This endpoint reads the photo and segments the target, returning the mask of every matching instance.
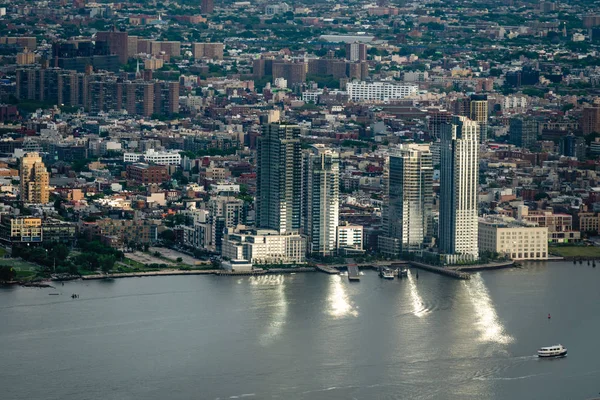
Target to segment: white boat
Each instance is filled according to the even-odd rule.
[[[393,270],[388,268],[384,268],[382,271],[382,278],[387,279],[394,279],[394,272]]]
[[[560,344],[548,347],[543,347],[538,350],[538,356],[541,357],[547,358],[556,357],[562,357],[567,355],[567,349]]]

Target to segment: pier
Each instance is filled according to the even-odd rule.
[[[457,279],[466,280],[470,280],[470,275],[467,273],[452,269],[444,268],[412,261],[408,263],[413,267],[447,276]],[[392,264],[393,267],[395,264]]]
[[[319,271],[332,275],[339,274],[340,272],[339,270],[330,266],[322,265],[316,265],[316,267]]]
[[[358,266],[356,265],[350,265],[347,267],[348,273],[348,279],[351,281],[356,281],[360,280],[360,271]]]

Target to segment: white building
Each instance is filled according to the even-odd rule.
[[[368,101],[377,100],[384,101],[404,98],[418,93],[418,87],[415,85],[402,85],[386,82],[377,82],[369,83],[363,81],[363,82],[349,82],[346,87],[349,98],[352,101]]]
[[[344,224],[337,227],[337,245],[338,249],[348,249],[363,250],[363,226],[357,225]]]
[[[478,134],[479,124],[463,116],[455,116],[450,124],[443,125],[441,132],[441,146],[439,226],[439,247],[441,253],[455,256],[448,258],[448,262],[455,262],[461,259],[469,259],[474,260],[478,258],[478,219],[477,196],[479,168],[478,162],[479,142]]]
[[[248,260],[252,265],[271,264],[297,264],[305,262],[306,244],[305,240],[299,233],[280,234],[278,231],[262,229],[256,230],[238,230],[228,229],[223,241],[222,248],[222,256],[227,259],[232,260]]]
[[[144,153],[124,153],[123,158],[124,162],[128,163],[143,162],[156,164],[161,165],[181,165],[181,156],[179,151],[157,151],[153,149],[150,149]]]
[[[424,82],[428,80],[429,79],[429,75],[427,71],[407,71],[403,73],[403,81],[406,82]]]
[[[316,104],[318,102],[319,96],[323,94],[323,90],[322,89],[319,89],[315,90],[308,90],[302,93],[302,100],[305,102],[312,102]]]
[[[518,221],[512,218],[496,216],[494,217],[481,218],[479,221],[479,232],[478,236],[479,250],[481,252],[487,251],[504,255],[514,260],[547,260],[548,256],[548,227],[540,227],[535,224],[522,221]]]

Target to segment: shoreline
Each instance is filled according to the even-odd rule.
[[[187,270],[167,269],[155,271],[87,275],[54,277],[33,282],[13,281],[0,283],[0,285],[19,285],[25,287],[35,287],[40,288],[51,287],[50,282],[61,282],[75,280],[105,280],[125,278],[134,278],[164,276],[195,275],[236,276],[255,276],[259,275],[316,272],[326,273],[318,266],[316,267],[276,268],[266,270],[258,269],[250,271],[228,271],[220,269],[200,270]],[[471,265],[441,267],[412,261],[390,262],[391,266],[398,264],[409,265],[414,268],[427,270],[431,272],[457,279],[469,279],[472,272],[520,267],[521,262],[512,260],[506,262]],[[535,263],[542,262],[573,261],[566,257],[554,257],[543,260],[526,260]],[[358,267],[364,269],[377,269],[376,265],[364,264]],[[331,269],[341,270],[345,268],[338,266],[332,266]]]

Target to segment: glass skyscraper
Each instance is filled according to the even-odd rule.
[[[395,149],[391,150],[387,167],[386,188],[386,197],[383,212],[383,234],[379,239],[380,252],[391,255],[398,255],[402,253],[422,251],[432,241],[432,207],[433,199],[432,184],[433,174],[432,155],[428,145],[408,144]]]
[[[256,206],[256,226],[261,229],[272,229],[281,233],[298,232],[301,226],[302,168],[302,160],[300,138],[300,127],[296,125],[278,124],[273,124],[262,125],[262,133],[257,142],[257,183]]]

